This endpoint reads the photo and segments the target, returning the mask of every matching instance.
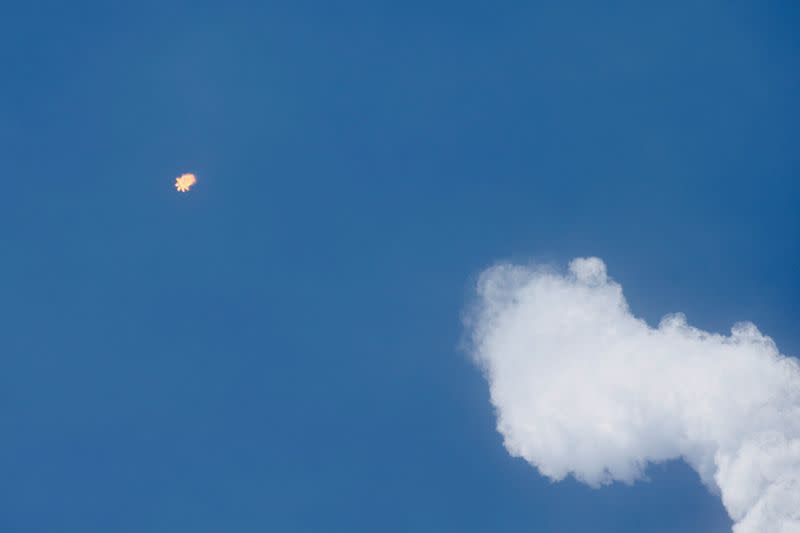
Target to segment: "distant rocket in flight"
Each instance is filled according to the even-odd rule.
[[[195,175],[190,173],[186,173],[177,178],[176,179],[175,188],[180,192],[188,192],[197,181]]]

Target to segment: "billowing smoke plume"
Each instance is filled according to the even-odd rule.
[[[604,263],[595,257],[571,261],[569,273],[562,275],[542,268],[501,265],[486,270],[478,281],[478,306],[468,320],[475,357],[486,373],[505,446],[511,455],[522,457],[550,479],[560,480],[569,475],[595,487],[615,481],[632,482],[642,476],[647,464],[681,457],[696,470],[705,484],[720,496],[739,533],[777,533],[800,532],[800,369],[796,361],[780,354],[773,341],[748,322],[734,326],[730,336],[709,333],[689,326],[682,314],[667,315],[655,329],[630,313],[620,285],[608,279]]]

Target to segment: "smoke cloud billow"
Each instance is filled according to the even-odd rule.
[[[682,314],[667,315],[655,329],[631,314],[620,285],[607,278],[605,264],[598,258],[573,259],[566,275],[542,268],[501,265],[485,270],[478,283],[478,304],[466,322],[473,340],[473,355],[485,372],[505,447],[512,456],[522,457],[547,477],[558,481],[569,475],[594,487],[615,481],[632,482],[641,478],[648,464],[682,457],[698,473],[704,483],[719,496],[734,522],[734,533],[800,533],[800,368],[795,360],[780,354],[774,342],[750,323],[735,324],[729,336],[705,332],[689,325]]]

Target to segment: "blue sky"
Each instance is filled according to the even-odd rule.
[[[595,490],[569,480],[555,485],[504,451],[484,379],[460,347],[464,333],[461,318],[479,272],[499,260],[563,263],[575,256],[600,255],[637,313],[653,323],[667,312],[682,311],[700,328],[725,332],[736,320],[752,320],[788,354],[800,354],[800,213],[798,8],[790,2],[674,2],[658,7],[620,3],[337,2],[142,2],[126,5],[31,2],[6,5],[0,25],[1,294],[0,401],[0,530],[19,532],[469,531],[724,532],[732,525],[718,499],[707,492],[691,469],[678,462],[651,468],[650,481]],[[187,195],[175,193],[172,180],[182,172],[196,172],[199,184]]]

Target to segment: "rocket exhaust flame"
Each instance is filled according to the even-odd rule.
[[[180,192],[188,192],[197,181],[195,175],[190,173],[186,173],[177,178],[176,179],[175,188]]]

